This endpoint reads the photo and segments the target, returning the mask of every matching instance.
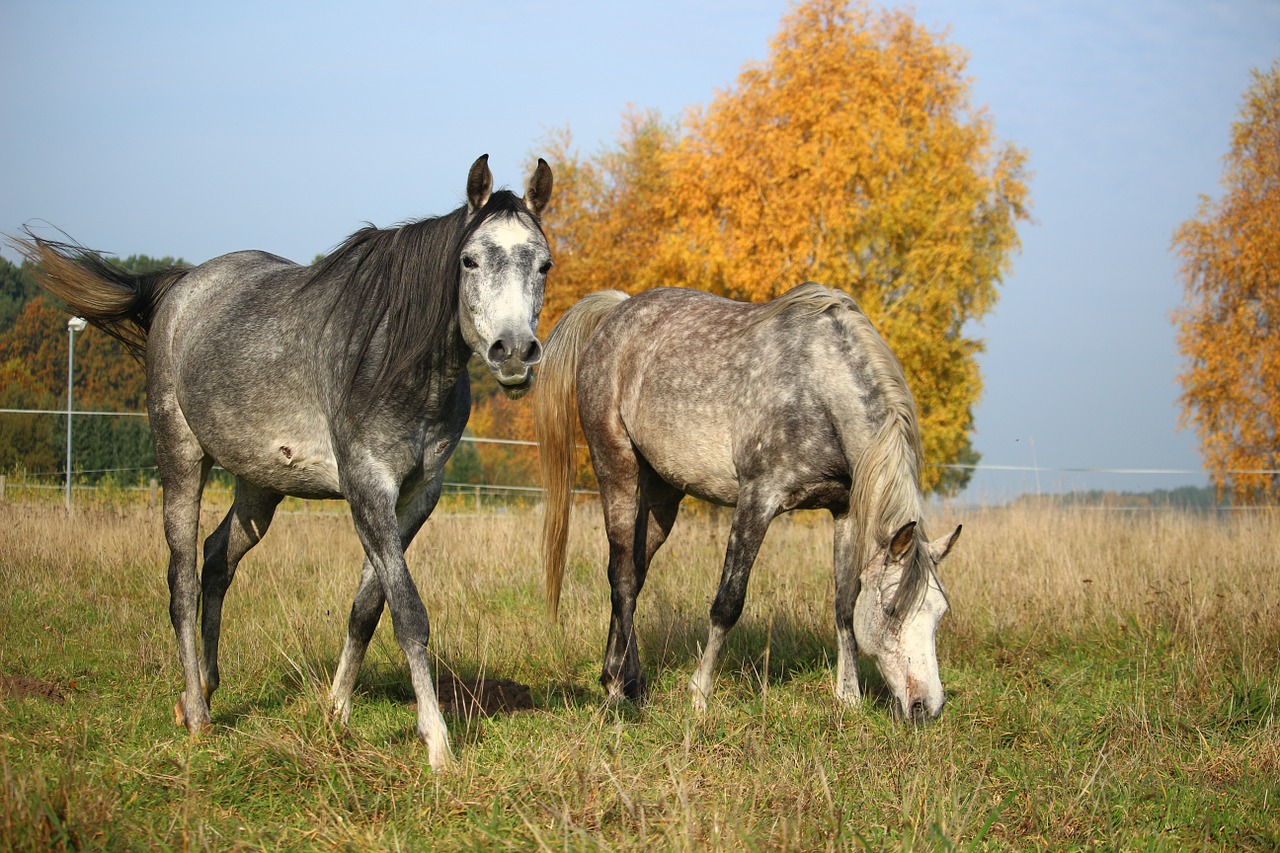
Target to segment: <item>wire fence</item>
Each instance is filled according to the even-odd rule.
[[[144,495],[147,504],[154,504],[158,494],[156,466],[143,467],[79,469],[72,467],[69,480],[66,471],[28,472],[17,478],[0,475],[0,502],[13,499],[19,494],[36,495],[58,491],[81,495]],[[1022,465],[991,464],[931,463],[931,467],[977,472],[1031,475],[1035,487],[1025,489],[1023,494],[1041,499],[1040,479],[1067,476],[1091,476],[1208,478],[1211,474],[1202,469]],[[457,506],[468,505],[475,511],[491,511],[540,501],[542,490],[540,485],[464,482],[444,482],[441,501]],[[0,415],[27,415],[122,418],[148,418],[147,412],[117,412],[78,410],[0,408]],[[460,440],[465,443],[537,447],[534,441],[464,435]],[[1218,473],[1232,475],[1252,475],[1277,476],[1280,469],[1251,469]],[[208,490],[216,495],[220,490],[231,495],[231,486],[212,483]],[[105,483],[89,484],[85,480],[105,476],[110,479]],[[593,490],[579,490],[574,493],[585,498],[597,495]],[[978,497],[977,503],[991,503],[984,497]],[[138,485],[125,485],[120,481],[128,481]]]

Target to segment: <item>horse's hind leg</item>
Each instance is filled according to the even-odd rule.
[[[233,580],[238,564],[245,554],[260,541],[265,533],[282,498],[280,494],[259,488],[237,478],[233,505],[216,530],[206,539],[204,547],[204,564],[201,577],[201,621],[203,645],[202,672],[202,687],[205,700],[209,701],[219,685],[218,653],[223,599]]]
[[[653,556],[668,537],[676,520],[683,493],[663,481],[644,461],[640,460],[630,548],[618,548],[615,559],[612,533],[609,576],[611,588],[611,624],[601,681],[611,699],[624,695],[631,700],[642,700],[646,692],[645,680],[641,669],[634,625],[634,614],[638,596],[644,585]],[[618,537],[626,536],[626,526],[619,524]],[[625,503],[616,511],[625,512]]]
[[[744,493],[734,513],[720,584],[710,612],[711,622],[706,645],[703,649],[698,665],[689,683],[694,709],[704,711],[711,692],[716,662],[726,634],[737,622],[743,609],[750,572],[770,523],[777,513],[776,508]]]
[[[178,646],[179,657],[184,676],[184,691],[174,708],[176,721],[195,733],[210,723],[209,707],[201,686],[200,657],[196,634],[196,623],[200,594],[197,567],[199,509],[203,484],[211,464],[195,447],[183,446],[184,454],[162,444],[158,432],[156,446],[164,487],[163,513],[165,534],[170,553],[167,578],[170,592],[170,616]]]

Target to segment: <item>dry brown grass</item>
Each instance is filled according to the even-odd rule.
[[[841,712],[831,698],[831,528],[820,515],[781,520],[771,531],[752,578],[747,610],[730,640],[709,715],[693,717],[684,688],[716,588],[728,513],[701,511],[683,519],[658,559],[641,599],[638,628],[653,695],[648,708],[604,709],[596,680],[607,621],[604,538],[594,506],[575,512],[559,628],[545,619],[535,514],[433,518],[408,554],[433,622],[432,648],[442,672],[512,679],[530,687],[534,710],[449,723],[462,766],[454,774],[432,774],[414,741],[404,663],[385,625],[370,651],[349,733],[333,729],[322,709],[358,573],[360,549],[341,504],[283,514],[244,564],[227,601],[222,690],[214,700],[215,733],[191,742],[166,717],[179,683],[164,580],[166,557],[158,511],[0,507],[0,673],[55,685],[66,703],[0,696],[1,836],[58,847],[142,847],[372,849],[392,847],[610,849],[802,849],[1079,846],[1238,849],[1280,844],[1275,798],[1279,795],[1280,589],[1274,548],[1280,520],[1269,512],[1213,517],[1168,513],[934,509],[933,533],[963,521],[964,537],[942,569],[954,609],[940,628],[939,653],[951,702],[940,724],[904,730],[874,701],[857,713]]]

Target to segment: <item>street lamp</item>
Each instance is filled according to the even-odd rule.
[[[73,380],[74,360],[74,339],[76,331],[82,331],[86,328],[87,322],[84,318],[73,316],[68,321],[67,325],[69,336],[67,380],[67,431],[65,481],[65,501],[67,510],[71,510],[72,441]]]

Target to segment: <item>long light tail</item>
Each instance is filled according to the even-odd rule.
[[[601,321],[628,296],[620,291],[609,290],[590,294],[573,305],[556,324],[545,343],[533,401],[535,429],[539,447],[539,461],[543,484],[546,490],[542,547],[546,584],[547,607],[553,618],[557,618],[565,565],[570,513],[570,494],[575,471],[575,440],[578,417],[576,397],[577,367],[582,346]]]
[[[47,240],[26,232],[26,238],[9,238],[11,242],[36,269],[36,281],[49,293],[63,302],[72,314],[82,317],[120,341],[135,355],[141,357],[156,306],[167,290],[189,272],[186,267],[175,267],[138,275],[130,274],[105,262],[98,254],[78,245]]]

